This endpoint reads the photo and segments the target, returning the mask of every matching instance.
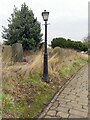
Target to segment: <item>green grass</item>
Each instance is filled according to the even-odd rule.
[[[8,94],[3,94],[4,98],[3,96],[3,115],[7,113],[7,110],[9,115],[10,113],[11,117],[16,117],[23,118],[21,117],[28,118],[32,118],[37,116],[42,110],[45,106],[47,102],[48,103],[49,102],[53,95],[56,91],[50,84],[46,84],[46,83],[41,81],[41,77],[39,73],[33,74],[35,73],[31,74],[30,78],[24,79],[22,81],[21,80],[19,84],[24,84],[22,85],[27,86],[26,93],[28,88],[28,95],[28,96],[24,94],[23,97],[20,98],[16,103],[12,101],[12,96],[13,98],[16,96],[12,95],[11,96],[7,93]],[[32,94],[29,95],[29,93],[30,93]]]
[[[76,71],[87,63],[87,61],[83,59],[77,59],[79,60],[74,59],[76,60],[72,60],[72,64],[68,64],[66,67],[65,65],[63,69],[62,67],[62,70],[59,71],[59,75],[63,78],[68,78],[72,76],[70,75],[73,75]]]

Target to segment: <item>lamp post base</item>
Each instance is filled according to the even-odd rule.
[[[42,81],[48,83],[50,83],[49,79],[45,77],[42,77]]]

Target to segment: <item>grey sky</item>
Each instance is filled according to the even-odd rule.
[[[21,6],[22,3],[23,5],[24,1],[33,11],[39,22],[41,22],[42,33],[44,33],[44,25],[42,25],[44,22],[41,15],[42,11],[46,10],[45,9],[49,12],[50,12],[49,19],[48,23],[50,23],[50,25],[48,25],[48,42],[49,44],[51,40],[56,37],[61,37],[70,38],[74,40],[82,40],[86,35],[87,37],[88,31],[88,0],[0,0],[0,32],[0,36],[1,36],[2,29],[2,25],[6,27],[8,23],[7,20],[13,12],[14,4],[19,10]],[[0,38],[0,41],[3,41],[1,37]],[[44,35],[43,38],[44,40]]]

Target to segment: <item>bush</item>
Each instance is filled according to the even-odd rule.
[[[54,38],[51,42],[51,47],[54,48],[56,47],[67,48],[73,49],[79,51],[87,51],[88,49],[87,45],[86,45],[80,41],[71,41],[70,39],[66,40],[65,38]]]

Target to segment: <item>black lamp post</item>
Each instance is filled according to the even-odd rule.
[[[48,77],[48,60],[47,47],[47,23],[49,15],[49,11],[48,13],[45,9],[43,13],[42,11],[42,15],[44,22],[45,20],[45,39],[44,48],[45,46],[44,51],[44,60],[43,73],[43,78],[42,78],[44,82],[48,82],[47,83],[49,82]]]

